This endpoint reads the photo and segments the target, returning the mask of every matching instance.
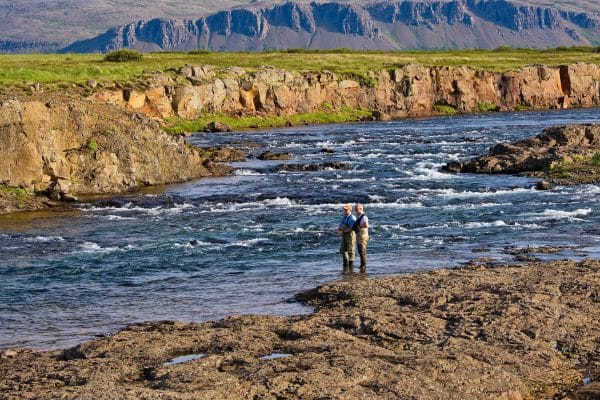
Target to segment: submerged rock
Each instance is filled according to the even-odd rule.
[[[277,171],[301,172],[310,171],[321,171],[329,169],[341,170],[342,169],[350,169],[349,165],[339,162],[326,162],[319,164],[283,164],[277,167]]]
[[[207,124],[206,123],[204,130],[207,132],[215,133],[216,132],[231,132],[232,128],[228,125],[224,123],[218,121],[214,121]]]
[[[269,150],[267,150],[259,155],[257,158],[261,160],[289,160],[294,159],[292,155],[288,153],[276,153]]]

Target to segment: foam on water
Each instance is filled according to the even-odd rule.
[[[57,241],[59,242],[63,242],[66,240],[62,237],[58,236],[35,236],[37,237],[30,238],[26,238],[23,240],[30,242],[43,242],[41,243],[48,242],[53,242]]]

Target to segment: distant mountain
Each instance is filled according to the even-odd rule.
[[[0,0],[0,52],[54,52],[66,47],[73,50],[85,47],[89,51],[104,51],[122,46],[151,50],[207,48],[214,49],[256,49],[292,47],[315,48],[335,47],[410,48],[494,47],[498,45],[530,46],[541,47],[577,44],[600,44],[598,25],[600,8],[597,0],[415,0],[379,2],[356,0],[338,0],[334,3],[286,3],[281,0],[165,0],[158,2],[147,0],[114,1],[110,0]],[[76,45],[67,47],[75,41],[81,41]],[[459,21],[464,13],[465,21]]]
[[[160,1],[144,0],[130,0],[124,1],[100,0],[0,0],[0,52],[52,52],[75,41],[98,35],[112,27],[141,19],[164,18],[196,18],[214,12],[236,6],[249,4],[252,0],[164,0]]]
[[[509,0],[471,0],[431,1],[406,0],[377,2],[290,2],[268,6],[247,6],[219,12],[196,19],[160,19],[142,20],[111,29],[97,37],[76,42],[62,50],[66,52],[105,52],[122,48],[130,48],[142,51],[203,49],[219,51],[249,50],[254,51],[290,48],[322,49],[343,47],[357,49],[439,49],[462,48],[494,48],[502,45],[540,48],[579,45],[595,45],[600,43],[600,14],[578,8],[558,8],[546,5],[535,5]]]

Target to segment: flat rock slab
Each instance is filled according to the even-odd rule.
[[[55,398],[75,399],[517,399],[586,398],[597,389],[587,386],[596,382],[600,375],[600,260],[587,260],[582,262],[562,261],[502,267],[482,266],[443,270],[375,279],[353,278],[329,284],[299,295],[300,299],[316,307],[313,314],[299,317],[237,316],[214,322],[188,324],[173,322],[148,323],[131,326],[112,336],[90,341],[71,349],[45,352],[22,349],[9,349],[0,353],[0,393],[7,399]],[[174,359],[186,361],[169,364]]]

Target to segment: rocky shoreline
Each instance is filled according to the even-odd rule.
[[[206,152],[187,144],[182,136],[165,133],[157,121],[143,114],[126,110],[120,107],[94,102],[79,95],[65,93],[39,93],[28,96],[0,96],[0,214],[10,212],[44,208],[67,201],[76,201],[78,196],[96,194],[117,194],[147,186],[181,182],[198,177],[222,175],[231,170],[215,161],[214,152]]]
[[[500,266],[478,265],[375,279],[353,278],[331,283],[299,295],[299,299],[314,307],[314,313],[306,316],[282,317],[249,315],[230,317],[220,321],[201,323],[158,322],[133,325],[112,336],[99,338],[69,349],[43,352],[27,349],[5,349],[0,354],[0,390],[6,399],[56,398],[69,399],[363,399],[367,398],[388,399],[596,399],[600,394],[600,321],[597,317],[600,310],[600,260],[586,260],[581,262],[559,261]]]
[[[493,146],[488,153],[470,160],[450,162],[441,168],[445,171],[460,173],[510,174],[519,174],[546,179],[537,185],[539,189],[547,189],[553,184],[584,184],[600,182],[600,124],[581,124],[552,127],[546,129],[534,137],[511,143],[503,143]]]

